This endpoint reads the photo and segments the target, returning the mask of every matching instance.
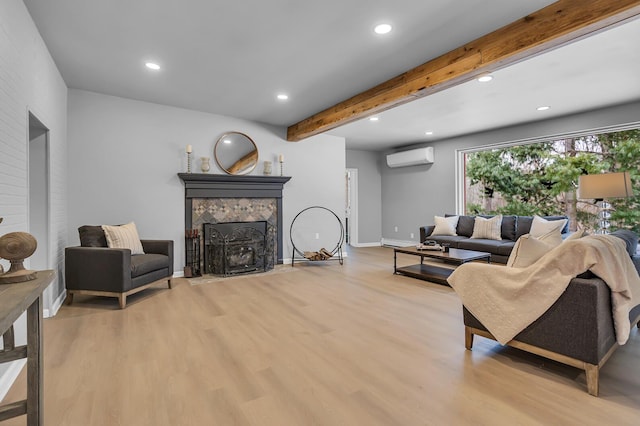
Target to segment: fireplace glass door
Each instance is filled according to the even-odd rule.
[[[256,272],[262,272],[273,268],[273,264],[269,260],[269,253],[274,251],[269,249],[269,242],[267,236],[267,222],[262,220],[257,222],[230,222],[214,224],[204,224],[204,232],[205,272],[209,274],[222,275],[231,275]]]

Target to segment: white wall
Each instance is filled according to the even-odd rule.
[[[33,22],[22,0],[1,0],[0,5],[0,215],[4,220],[0,227],[0,235],[16,231],[29,231],[28,113],[32,112],[50,131],[50,227],[49,268],[57,271],[56,281],[45,291],[44,300],[45,313],[53,314],[59,305],[63,292],[63,257],[66,244],[66,204],[67,200],[66,177],[66,114],[67,88]],[[2,398],[19,370],[19,363],[0,364],[0,398]],[[18,345],[25,342],[24,315],[15,326]],[[7,261],[0,261],[7,270]]]
[[[222,134],[231,131],[240,131],[250,136],[258,147],[260,164],[251,174],[262,174],[262,160],[274,161],[274,174],[279,174],[278,154],[284,154],[284,174],[293,178],[284,186],[283,202],[284,238],[284,258],[290,257],[289,228],[292,219],[301,209],[313,205],[324,205],[344,217],[344,196],[345,144],[343,138],[322,135],[294,143],[285,141],[286,128],[279,128],[235,118],[114,97],[81,90],[69,90],[69,198],[68,237],[71,245],[79,244],[77,228],[85,224],[114,224],[135,221],[142,238],[172,239],[175,243],[175,272],[181,272],[184,265],[184,186],[177,173],[186,171],[185,146],[190,143],[193,147],[193,172],[199,172],[200,156],[211,156],[211,173],[223,173],[213,159],[214,144]]]
[[[379,244],[381,240],[382,216],[381,185],[381,161],[378,152],[358,150],[346,150],[346,164],[348,168],[353,168],[358,170],[358,242],[352,242],[353,246]]]
[[[636,123],[640,126],[640,101],[572,115],[453,138],[428,144],[434,147],[435,162],[431,165],[391,169],[383,166],[382,179],[382,229],[383,239],[408,240],[409,233],[414,232],[413,242],[417,242],[419,227],[433,223],[433,216],[456,212],[456,190],[455,175],[456,151],[478,146],[539,138],[551,137],[563,134],[589,131]],[[395,226],[399,227],[399,233],[394,231]],[[385,153],[380,153],[381,159]]]

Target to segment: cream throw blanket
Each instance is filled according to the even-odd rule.
[[[628,340],[630,331],[629,310],[640,302],[640,279],[627,251],[625,242],[618,237],[606,235],[594,235],[562,243],[531,265],[524,268],[516,268],[480,263],[466,263],[457,268],[448,280],[461,299],[463,304],[488,330],[501,344],[505,344],[547,311],[564,292],[572,278],[583,272],[590,270],[605,281],[611,290],[613,318],[617,342],[622,345]],[[636,300],[632,300],[632,293]]]

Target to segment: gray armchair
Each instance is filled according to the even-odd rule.
[[[102,241],[99,234],[103,230],[99,227],[80,227],[81,243],[85,246],[65,248],[65,281],[67,292],[66,304],[72,304],[74,294],[118,297],[120,308],[125,308],[127,296],[143,290],[153,285],[158,281],[166,279],[170,289],[173,272],[173,240],[141,240],[145,254],[131,255],[130,249],[116,249],[106,247],[106,240]],[[96,238],[90,240],[85,238],[88,231]]]

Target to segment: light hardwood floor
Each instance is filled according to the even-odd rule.
[[[387,248],[351,249],[343,267],[336,262],[303,264],[286,273],[250,276],[194,286],[185,279],[175,279],[172,291],[159,286],[131,297],[126,309],[120,311],[116,299],[81,297],[71,306],[64,306],[54,318],[45,320],[45,425],[52,425],[410,425],[636,425],[640,420],[640,335],[634,327],[629,343],[618,350],[602,370],[599,398],[587,394],[583,372],[477,337],[473,351],[465,351],[461,304],[451,288],[392,274],[393,252]],[[20,400],[25,393],[24,372],[5,400]],[[3,422],[2,426],[25,425],[23,417]],[[412,264],[417,258],[400,255],[399,264]]]

